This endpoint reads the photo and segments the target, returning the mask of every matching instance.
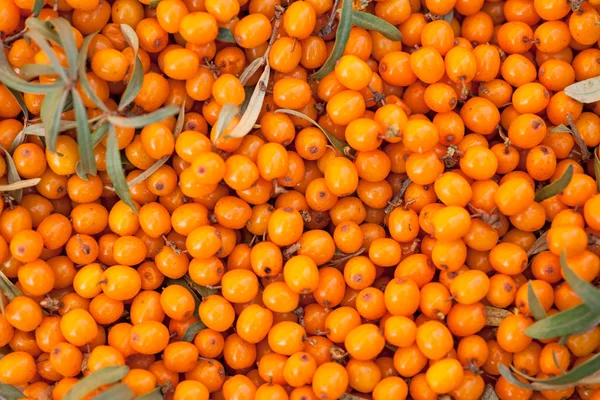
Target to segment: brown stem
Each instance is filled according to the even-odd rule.
[[[591,154],[585,143],[582,138],[576,126],[574,121],[569,113],[567,113],[566,117],[572,132],[572,134],[581,152],[582,161],[585,162],[589,161]]]
[[[400,189],[394,196],[386,207],[384,211],[385,214],[388,214],[392,212],[396,207],[400,205],[405,192],[409,186],[412,182],[411,179],[407,178],[403,183]]]
[[[319,32],[319,36],[324,37],[322,36],[327,36],[331,34],[333,30],[333,25],[335,21],[335,15],[336,15],[339,3],[340,0],[335,0],[333,5],[331,15],[330,13],[329,19],[327,23]]]

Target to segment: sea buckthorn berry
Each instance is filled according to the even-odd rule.
[[[316,24],[316,12],[310,3],[306,1],[299,1],[291,4],[286,10],[283,16],[283,27],[288,35],[291,37],[299,39],[305,39],[312,33]]]
[[[218,31],[217,21],[214,16],[206,12],[199,11],[197,12],[192,12],[186,15],[180,20],[179,29],[179,33],[186,41],[198,45],[208,44],[216,39]]]
[[[258,14],[251,14],[241,19],[234,27],[233,32],[236,42],[241,48],[254,48],[259,46],[266,42],[269,38],[271,36],[272,28],[270,21],[265,15],[256,13]],[[216,30],[217,26],[215,24],[215,37],[209,41],[215,40],[217,32]]]

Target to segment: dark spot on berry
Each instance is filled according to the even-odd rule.
[[[157,182],[155,185],[155,189],[159,191],[163,190],[165,186],[164,183],[160,182]]]
[[[316,154],[318,151],[319,150],[317,146],[311,146],[310,148],[309,146],[308,152],[312,154]]]
[[[511,283],[507,282],[505,284],[504,282],[503,289],[507,292],[512,292],[514,288],[514,287]]]
[[[537,119],[532,122],[532,126],[534,129],[538,129],[539,128],[543,125],[543,121],[539,119]]]

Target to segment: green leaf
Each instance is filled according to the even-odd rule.
[[[218,30],[217,40],[230,43],[236,43],[233,34],[230,29],[219,27]]]
[[[140,396],[136,397],[135,400],[163,400],[164,398],[161,391],[161,388],[159,387],[150,392]]]
[[[214,126],[215,132],[214,142],[216,142],[223,134],[225,130],[229,125],[233,119],[240,111],[239,107],[231,103],[227,103],[222,106],[218,118]]]
[[[566,252],[563,250],[560,257],[560,264],[566,280],[573,290],[591,310],[595,310],[600,313],[600,291],[594,286],[581,278],[568,266]]]
[[[127,183],[124,173],[114,125],[110,125],[108,135],[106,153],[106,160],[107,172],[112,182],[114,190],[121,200],[126,204],[137,214],[138,210],[133,201]]]
[[[1,270],[0,273],[0,290],[4,293],[10,303],[14,298],[19,296],[23,296],[23,294]]]
[[[239,107],[239,112],[237,113],[243,114],[246,110],[248,107],[251,98],[256,86],[246,86],[244,87],[245,95],[244,101]]]
[[[41,178],[30,178],[32,179],[22,180],[5,185],[0,185],[0,191],[2,192],[6,192],[18,190],[30,187],[36,186],[41,180]]]
[[[69,64],[69,75],[75,82],[77,76],[78,52],[74,35],[71,26],[68,21],[63,18],[57,18],[49,20],[49,22],[56,30],[61,41],[63,50],[64,50]]]
[[[267,64],[249,100],[248,106],[238,123],[225,137],[241,138],[248,134],[253,128],[262,109],[265,96],[267,91],[267,87],[270,75],[270,66]],[[215,142],[218,140],[218,136],[215,136]]]
[[[66,394],[63,398],[63,400],[80,400],[88,394],[97,389],[105,385],[111,384],[119,381],[129,373],[129,367],[125,366],[111,366],[103,368],[98,371],[92,373],[75,384]]]
[[[24,134],[29,135],[40,136],[44,136],[45,132],[43,123],[33,124],[29,125],[23,129]],[[75,121],[60,120],[58,126],[58,131],[63,132],[68,130],[77,128],[77,122]]]
[[[594,77],[583,81],[577,82],[568,86],[564,89],[564,93],[571,98],[582,103],[586,104],[595,102],[600,100],[600,77]]]
[[[600,160],[598,156],[598,152],[600,149],[600,147],[597,147],[594,151],[594,163],[593,163],[596,180],[597,188],[598,191],[600,191]]]
[[[345,142],[339,139],[317,123],[316,121],[298,111],[289,109],[279,109],[274,112],[277,113],[283,113],[293,115],[297,117],[302,118],[310,122],[324,133],[328,140],[331,144],[341,155],[345,155],[347,153],[347,149],[349,149],[349,145]]]
[[[259,57],[251,62],[244,70],[240,76],[239,79],[243,86],[244,85],[245,85],[248,79],[254,75],[262,66],[265,62],[265,61],[264,57]]]
[[[190,326],[186,331],[182,338],[182,341],[189,342],[191,343],[199,332],[206,328],[206,326],[203,322],[199,321]]]
[[[5,384],[1,384],[0,382],[0,398],[4,400],[18,400],[24,398],[24,394],[15,387],[11,385]]]
[[[64,83],[59,82],[48,85],[42,85],[38,83],[30,83],[23,79],[17,74],[15,72],[9,63],[5,51],[0,51],[0,80],[7,88],[12,89],[17,92],[21,92],[35,94],[44,94],[51,90],[57,88]],[[0,49],[4,46],[3,42],[0,39]]]
[[[47,64],[24,64],[20,69],[20,75],[26,80],[30,80],[38,77],[42,75],[55,75],[55,70],[51,65]]]
[[[186,274],[183,278],[192,290],[196,293],[202,298],[205,298],[211,295],[218,293],[218,290],[205,286],[201,286],[196,283]]]
[[[101,125],[91,134],[92,146],[94,148],[100,143],[105,136],[109,128],[109,123],[105,123]]]
[[[177,118],[174,131],[173,130],[173,135],[175,139],[179,136],[183,129],[185,121],[185,116],[186,98],[184,98],[182,103],[180,107],[179,113]]]
[[[114,399],[123,400],[130,400],[135,397],[135,393],[130,389],[128,385],[123,383],[119,383],[114,385],[101,393],[94,397],[94,400],[116,400]]]
[[[95,157],[93,149],[93,143],[88,120],[87,119],[87,111],[77,90],[73,89],[72,92],[76,121],[78,125],[77,132],[77,139],[80,158],[80,166],[82,174],[96,176],[97,172]]]
[[[378,32],[387,38],[393,41],[402,41],[402,35],[396,27],[383,19],[367,12],[352,10],[351,17],[352,24],[356,26],[370,31],[373,30]]]
[[[50,152],[56,152],[56,141],[59,133],[58,129],[60,124],[62,111],[67,97],[68,91],[63,87],[59,87],[47,93],[42,102],[40,114],[45,131],[46,144]]]
[[[562,132],[567,133],[572,133],[571,129],[563,124],[561,124],[553,128],[548,132],[551,133],[558,133]]]
[[[39,16],[42,10],[45,3],[45,1],[43,0],[35,0],[32,10],[33,14],[33,17],[36,18]]]
[[[527,289],[528,291],[528,303],[530,311],[534,318],[539,321],[543,319],[547,316],[545,311],[540,302],[534,290],[533,285],[529,280]]]
[[[544,187],[537,191],[535,195],[535,202],[541,202],[545,200],[563,192],[570,182],[572,178],[573,174],[573,166],[569,165],[562,176],[558,179],[550,184]]]
[[[141,128],[145,126],[153,123],[162,121],[166,118],[175,115],[179,110],[179,106],[173,104],[147,114],[129,117],[121,117],[112,115],[108,117],[109,121],[116,126],[125,127]]]
[[[144,181],[148,178],[162,166],[167,162],[171,155],[167,155],[155,161],[151,167],[144,171],[133,179],[128,182],[128,187],[132,187]]]
[[[99,108],[106,113],[109,113],[110,111],[107,107],[92,89],[87,78],[86,62],[87,58],[88,49],[92,39],[94,38],[97,33],[97,31],[85,37],[82,43],[79,53],[77,62],[79,82],[83,90],[88,97]]]
[[[452,8],[452,10],[443,16],[443,20],[447,22],[449,24],[451,24],[454,17],[454,11]]]
[[[536,339],[550,339],[571,334],[579,326],[583,326],[595,318],[597,313],[593,311],[585,304],[581,304],[572,308],[538,321],[526,328],[525,333],[529,336]]]
[[[150,8],[155,9],[156,9],[161,0],[150,0],[149,5]]]
[[[9,184],[13,184],[17,183],[21,181],[20,177],[13,159],[10,153],[0,145],[0,148],[5,152],[7,168],[7,178]],[[10,194],[17,203],[20,203],[22,196],[22,187],[21,189],[17,189],[10,192]]]
[[[331,54],[322,67],[311,76],[315,79],[320,79],[324,77],[334,70],[337,60],[342,56],[348,41],[350,32],[352,25],[352,0],[342,0],[342,5],[341,12],[336,33],[336,39]]]
[[[530,257],[543,251],[548,250],[547,237],[547,231],[546,231],[539,236],[527,252],[527,256]]]
[[[25,103],[23,98],[22,93],[17,90],[7,87],[7,89],[13,96],[19,105],[24,115],[26,121],[29,119],[29,111]]]
[[[60,63],[48,41],[42,34],[35,30],[30,30],[26,35],[30,38],[37,44],[41,51],[43,51],[49,59],[51,64],[54,68],[55,73],[65,82],[69,82],[69,77],[64,67]]]
[[[48,40],[62,47],[62,43],[59,36],[57,32],[51,28],[51,24],[50,23],[37,18],[27,18],[25,21],[25,26],[31,31],[35,31],[41,35]]]
[[[144,73],[142,63],[138,57],[139,45],[138,37],[133,28],[126,24],[121,24],[121,31],[125,39],[134,52],[134,69],[126,88],[119,103],[118,109],[121,111],[134,101],[142,86]]]

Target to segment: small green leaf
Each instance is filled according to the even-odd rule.
[[[40,50],[44,52],[48,58],[55,71],[64,82],[68,82],[69,78],[65,69],[60,63],[57,57],[49,43],[46,38],[39,32],[35,30],[30,30],[26,35],[31,39],[39,46]]]
[[[87,117],[87,111],[77,90],[73,89],[72,92],[76,121],[78,123],[77,134],[77,138],[80,160],[81,172],[87,175],[96,176],[97,172],[95,157],[93,149],[93,144],[89,124]]]
[[[551,133],[562,133],[560,132],[568,133],[572,133],[571,129],[563,124],[561,124],[553,128],[548,132]]]
[[[55,73],[54,69],[51,65],[47,64],[24,64],[20,69],[20,75],[26,80],[30,80],[38,77],[44,75],[54,75]]]
[[[129,117],[121,117],[112,115],[108,117],[109,121],[116,126],[125,127],[141,128],[145,126],[153,123],[162,121],[166,118],[177,114],[179,110],[179,106],[173,104],[147,114]]]
[[[110,125],[108,135],[106,153],[106,162],[107,172],[112,182],[114,190],[121,200],[126,204],[137,214],[138,210],[133,201],[131,195],[124,173],[114,125]]]
[[[109,128],[109,123],[105,123],[101,125],[91,134],[92,147],[94,148],[102,141],[106,134]]]
[[[75,81],[77,76],[78,52],[74,35],[70,23],[63,18],[55,18],[48,21],[56,30],[61,41],[63,50],[65,51],[69,66],[69,74]]]
[[[577,82],[568,86],[564,89],[564,93],[571,98],[582,103],[587,104],[595,102],[600,100],[600,77],[594,77],[583,81]]]
[[[279,109],[274,112],[277,113],[283,113],[292,115],[306,120],[310,122],[324,133],[328,140],[335,149],[342,155],[346,155],[347,151],[350,147],[347,143],[339,139],[317,123],[317,122],[312,119],[304,114],[298,111],[289,109]]]
[[[529,281],[527,291],[528,289],[528,303],[530,311],[534,318],[539,321],[546,318],[546,313],[539,300],[534,290],[533,285],[531,281]]]
[[[4,293],[10,303],[14,298],[19,296],[23,296],[23,294],[1,270],[0,273],[0,291]]]
[[[41,181],[41,178],[30,178],[32,179],[22,180],[12,183],[5,185],[0,185],[0,191],[3,192],[13,191],[22,189],[35,186]]]
[[[150,0],[149,5],[150,8],[155,9],[156,9],[161,0]]]
[[[218,290],[205,286],[201,286],[196,283],[186,274],[183,278],[187,283],[192,290],[199,295],[202,299],[214,294],[218,293]]]
[[[4,400],[18,400],[24,398],[24,394],[15,387],[11,385],[5,384],[1,384],[0,382],[0,398]]]
[[[83,90],[88,97],[99,108],[106,113],[111,112],[108,108],[96,94],[92,89],[87,78],[87,71],[86,64],[88,49],[92,39],[94,38],[97,33],[97,31],[85,37],[82,43],[78,56],[77,62],[79,82]]]
[[[47,93],[42,102],[40,114],[45,131],[46,144],[50,152],[56,152],[56,141],[59,133],[58,129],[60,124],[62,111],[67,98],[68,91],[63,87],[59,87]]]
[[[10,89],[13,89],[12,93],[19,92],[35,94],[43,94],[64,84],[60,82],[48,85],[42,85],[38,83],[30,83],[23,79],[17,74],[15,72],[9,63],[5,51],[0,51],[0,82]],[[4,45],[0,39],[0,47],[1,49]]]
[[[544,187],[537,191],[535,195],[535,202],[541,202],[558,194],[561,194],[571,181],[573,174],[573,166],[569,165],[561,177],[550,184]]]
[[[388,39],[395,41],[402,41],[402,35],[398,29],[393,25],[381,18],[367,12],[352,10],[351,15],[352,24],[356,26],[370,31],[373,30],[378,32]]]
[[[573,290],[591,310],[597,310],[600,314],[600,292],[596,287],[582,279],[570,268],[567,261],[566,252],[563,250],[560,257],[560,264],[566,280]]]
[[[249,100],[248,107],[235,127],[225,137],[241,138],[248,134],[253,128],[262,109],[263,102],[266,95],[268,82],[270,75],[270,66],[267,64]],[[219,138],[215,135],[215,141]]]
[[[164,398],[161,391],[161,388],[157,388],[152,391],[143,395],[136,397],[135,400],[163,400]]]
[[[139,40],[133,28],[126,24],[121,24],[121,31],[125,39],[134,52],[134,69],[126,88],[120,100],[118,109],[121,111],[134,101],[142,86],[144,73],[142,63],[138,57],[139,45]]]
[[[182,341],[189,342],[191,343],[194,339],[197,334],[202,330],[206,328],[206,326],[203,322],[199,321],[190,326],[186,331],[182,338]]]
[[[128,187],[132,187],[144,181],[148,178],[161,167],[167,162],[170,157],[171,156],[167,155],[159,159],[154,162],[152,166],[128,182]]]
[[[25,103],[23,98],[22,93],[17,90],[7,87],[7,89],[13,96],[19,105],[23,113],[25,118],[25,123],[29,118],[29,111]]]
[[[342,5],[341,12],[336,33],[336,39],[330,56],[319,70],[311,76],[315,79],[320,79],[324,77],[334,70],[337,60],[342,56],[348,41],[352,25],[352,0],[342,0]]]
[[[225,130],[229,125],[233,119],[240,111],[239,107],[231,103],[227,103],[222,106],[218,118],[214,126],[215,131],[214,142],[216,142],[223,134]]]
[[[119,383],[114,385],[101,393],[94,397],[94,400],[116,400],[114,399],[123,400],[130,400],[135,397],[135,393],[130,389],[128,385],[123,383]]]
[[[230,29],[219,27],[218,30],[217,40],[230,43],[236,43],[233,34]]]
[[[548,250],[547,239],[547,232],[543,232],[539,237],[533,244],[527,252],[527,256],[530,257],[543,251]]]
[[[62,400],[80,400],[88,394],[97,389],[105,385],[111,384],[119,381],[129,373],[129,367],[125,366],[111,366],[103,368],[98,371],[92,373],[75,384],[66,394]]]
[[[175,139],[179,136],[183,129],[185,121],[185,116],[186,98],[184,98],[182,103],[180,107],[179,113],[177,118],[174,131],[173,130],[173,135]]]
[[[451,24],[453,20],[454,16],[454,9],[452,9],[452,10],[443,16],[443,20],[447,22],[449,24]]]
[[[37,18],[27,18],[25,21],[25,26],[31,31],[35,31],[41,35],[48,40],[62,47],[62,43],[58,34],[54,29],[53,31],[51,24],[47,22]]]
[[[571,334],[575,330],[580,326],[587,326],[588,322],[597,316],[597,312],[592,311],[587,305],[582,304],[538,321],[526,328],[525,333],[529,336],[536,339],[550,339]]]
[[[39,16],[42,10],[45,3],[45,1],[43,0],[35,0],[32,10],[33,14],[33,17],[36,18]]]
[[[21,179],[13,159],[10,153],[0,145],[0,147],[5,153],[7,169],[7,179],[9,184],[13,184],[17,183],[21,181]],[[11,191],[10,194],[14,200],[18,203],[20,203],[23,193],[22,188]]]
[[[596,182],[597,186],[597,190],[600,191],[600,160],[598,154],[600,147],[598,147],[594,149],[594,169]]]
[[[259,57],[251,62],[244,70],[242,73],[239,78],[240,82],[244,85],[246,84],[248,79],[254,75],[265,63],[265,61],[264,57]]]

